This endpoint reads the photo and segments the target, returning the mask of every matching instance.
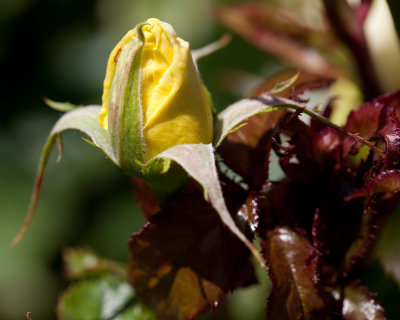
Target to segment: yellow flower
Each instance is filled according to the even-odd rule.
[[[109,131],[118,153],[127,159],[121,162],[146,162],[168,148],[179,144],[208,143],[212,141],[213,131],[212,112],[205,88],[194,65],[190,50],[189,43],[179,38],[171,26],[152,17],[126,34],[113,50],[109,57],[102,100],[102,109],[99,115],[100,124]],[[135,153],[129,152],[129,148],[135,148]],[[130,160],[126,157],[137,157]]]

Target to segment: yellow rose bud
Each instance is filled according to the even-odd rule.
[[[100,122],[103,127],[109,130],[116,153],[122,163],[122,167],[134,167],[138,161],[144,163],[170,147],[180,144],[211,143],[213,134],[213,124],[211,107],[203,84],[196,69],[190,52],[189,43],[179,38],[169,24],[152,18],[127,33],[112,51],[108,63],[102,100],[102,109],[99,115]]]

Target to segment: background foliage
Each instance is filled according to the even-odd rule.
[[[59,295],[66,287],[67,281],[63,276],[61,253],[66,246],[89,246],[105,257],[125,262],[128,254],[126,243],[132,233],[140,229],[145,220],[133,202],[133,189],[128,178],[123,176],[99,153],[73,133],[65,134],[65,147],[69,150],[57,166],[53,158],[46,176],[37,215],[23,241],[11,251],[7,246],[22,222],[27,207],[41,147],[52,125],[60,115],[45,106],[42,100],[43,95],[62,102],[67,98],[70,102],[80,104],[100,104],[102,85],[107,57],[116,40],[138,22],[153,16],[172,24],[179,35],[190,42],[193,48],[200,47],[216,39],[226,31],[217,23],[211,14],[211,5],[236,3],[228,0],[213,1],[157,0],[137,1],[121,0],[116,1],[104,0],[0,0],[0,61],[2,73],[2,114],[0,125],[0,146],[2,151],[0,159],[0,211],[1,215],[0,234],[0,317],[6,319],[23,319],[27,311],[32,312],[32,319],[54,319],[56,303]],[[202,77],[212,94],[217,109],[221,109],[247,93],[264,79],[284,66],[274,58],[235,36],[233,41],[226,49],[211,56],[200,63]],[[264,319],[266,291],[258,285],[233,294],[220,308],[227,308],[232,319]],[[395,303],[400,298],[400,290],[390,275],[386,274],[379,259],[375,259],[364,281],[373,293],[377,291],[379,299],[387,310],[387,315],[391,320],[399,316]],[[399,250],[400,238],[397,231],[400,224],[398,212],[389,223],[376,255],[391,261],[390,268],[399,276],[400,254]],[[266,286],[265,274],[261,272],[260,277]],[[218,311],[212,317],[218,317]]]

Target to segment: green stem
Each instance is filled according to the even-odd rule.
[[[292,100],[283,98],[275,97],[267,94],[261,95],[263,96],[253,98],[260,101],[267,105],[273,106],[275,108],[285,108],[303,112],[311,117],[340,132],[351,137],[357,141],[367,146],[383,157],[385,157],[384,152],[370,142],[366,140],[360,136],[352,133],[345,130],[341,127],[333,123],[328,119],[321,115],[299,104]]]

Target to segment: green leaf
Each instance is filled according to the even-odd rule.
[[[176,162],[193,178],[203,187],[205,198],[210,201],[211,204],[218,213],[223,222],[251,251],[261,265],[264,265],[263,260],[259,252],[238,228],[232,218],[226,206],[222,192],[215,163],[213,148],[211,144],[185,144],[175,146],[166,150],[157,156],[156,158],[164,158],[172,160]]]
[[[113,319],[114,320],[157,320],[157,319],[154,313],[147,308],[139,304],[137,304],[130,308],[125,311]]]
[[[325,123],[330,124],[329,120],[328,120],[314,112],[303,107],[304,106],[293,100],[273,96],[267,93],[251,98],[247,98],[239,101],[229,106],[218,114],[214,127],[214,146],[218,147],[225,138],[230,134],[243,127],[244,126],[243,121],[250,118],[255,115],[261,113],[274,111],[287,108],[288,109],[300,110],[305,113]],[[336,125],[335,128],[339,129]]]
[[[71,285],[61,296],[57,306],[57,312],[60,319],[65,320],[86,320],[99,319],[99,320],[112,319],[124,307],[126,303],[134,297],[134,291],[129,284],[113,276],[104,276],[84,281]]]
[[[109,158],[116,164],[119,164],[113,152],[108,131],[101,127],[98,117],[101,107],[99,106],[88,106],[82,108],[76,109],[69,112],[62,116],[56,123],[50,133],[49,140],[51,136],[69,129],[73,129],[81,131],[90,137],[94,144],[96,146],[102,150],[106,155]]]
[[[43,177],[46,166],[58,136],[64,131],[70,129],[75,129],[81,131],[87,135],[92,139],[94,145],[101,149],[114,163],[118,164],[113,152],[108,131],[101,127],[98,117],[100,110],[100,106],[88,106],[72,110],[60,118],[53,127],[47,140],[43,148],[35,180],[34,187],[28,211],[22,226],[17,235],[10,244],[11,247],[15,246],[20,240],[26,231],[33,217],[38,201]]]
[[[241,123],[245,120],[259,113],[264,112],[268,112],[273,111],[279,109],[265,104],[265,102],[255,99],[244,99],[240,101],[231,105],[220,113],[218,114],[214,129],[214,145],[218,147],[225,137],[243,126]]]
[[[77,108],[84,107],[80,105],[75,105],[68,102],[58,102],[50,99],[46,97],[43,98],[43,99],[46,104],[46,105],[55,110],[63,112],[68,112],[73,110]]]
[[[297,80],[299,77],[299,73],[298,71],[295,75],[284,81],[277,83],[271,91],[270,89],[270,94],[274,94],[279,93],[287,89],[293,85]]]
[[[68,248],[64,249],[62,254],[65,265],[65,272],[68,278],[73,279],[83,278],[84,277],[102,274],[106,273],[110,273],[122,279],[125,279],[126,275],[125,267],[112,261],[106,259],[100,256],[90,248]]]

